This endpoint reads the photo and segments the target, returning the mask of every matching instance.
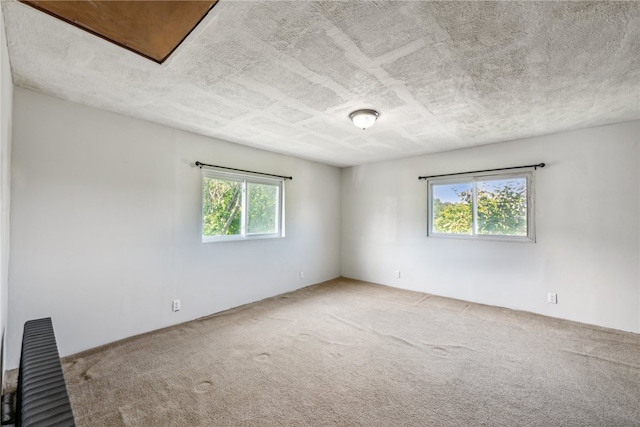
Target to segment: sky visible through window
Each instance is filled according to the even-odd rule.
[[[464,191],[471,191],[471,185],[468,183],[460,183],[458,184],[434,185],[433,188],[434,195],[434,199],[438,199],[444,203],[450,202],[451,203],[457,203],[461,201],[461,200],[458,194]]]
[[[457,195],[463,192],[469,192],[473,189],[470,183],[459,183],[455,184],[433,185],[434,199],[438,199],[444,203],[457,203],[461,202],[461,198]],[[501,179],[497,180],[483,180],[482,183],[486,190],[493,191],[507,187],[508,183],[513,182],[522,182],[522,179]]]

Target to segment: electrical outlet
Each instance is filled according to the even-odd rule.
[[[175,300],[173,300],[172,305],[172,311],[175,312],[179,311],[181,307],[179,298]]]
[[[397,279],[401,278],[401,274],[400,270],[396,270],[395,273],[395,278],[399,278]]]
[[[555,304],[557,304],[557,294],[555,293],[548,293],[548,303]]]
[[[299,279],[304,279],[304,272],[299,272]]]

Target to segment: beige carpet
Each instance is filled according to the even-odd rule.
[[[546,426],[640,426],[640,336],[531,314],[469,303],[345,279],[338,279],[195,321],[120,342],[62,360],[78,426]]]

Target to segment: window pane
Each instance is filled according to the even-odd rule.
[[[242,184],[241,182],[209,178],[205,177],[203,181],[203,236],[237,235],[241,233],[242,197]]]
[[[439,233],[472,234],[472,187],[471,183],[460,183],[454,184],[432,185],[432,192],[433,205],[432,214],[432,223],[433,231]]]
[[[247,230],[247,234],[256,234],[277,233],[277,216],[278,194],[278,186],[268,184],[248,183],[247,188],[248,217]]]
[[[477,234],[483,234],[496,235],[527,236],[527,181],[525,177],[520,178],[477,181],[477,194]]]

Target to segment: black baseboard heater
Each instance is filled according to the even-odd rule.
[[[20,427],[75,427],[75,421],[66,386],[59,355],[51,318],[43,318],[26,322],[24,328],[16,401],[16,409],[15,426]]]

